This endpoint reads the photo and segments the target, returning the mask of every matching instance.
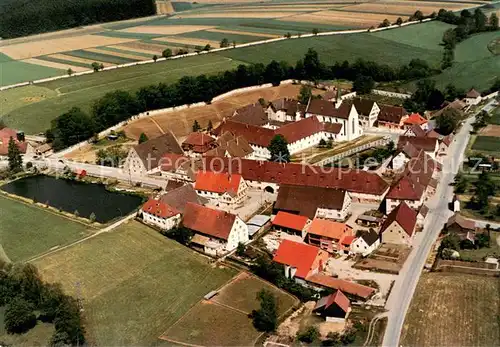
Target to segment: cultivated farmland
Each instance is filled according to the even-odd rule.
[[[269,291],[276,297],[278,306],[278,315],[282,316],[289,311],[293,306],[298,304],[298,300],[287,293],[254,276],[245,273],[241,273],[219,290],[218,294],[209,300],[202,300],[185,315],[160,336],[160,339],[173,343],[190,344],[210,346],[217,346],[254,345],[256,340],[261,334],[252,326],[252,321],[248,316],[253,310],[259,308],[259,302],[256,297],[260,290],[264,289]]]
[[[63,246],[91,234],[91,229],[87,226],[70,220],[41,207],[32,205],[0,195],[0,248],[2,248],[5,255],[13,262],[24,261],[35,256],[48,251],[53,248]],[[22,223],[19,222],[19,218],[22,218]]]
[[[0,44],[0,54],[5,54],[6,59],[0,58],[1,69],[0,85],[6,85],[65,74],[69,68],[76,72],[90,69],[90,64],[95,61],[106,66],[152,59],[153,55],[161,56],[161,52],[166,48],[171,48],[174,52],[180,48],[186,48],[191,51],[199,49],[208,44],[216,48],[224,37],[239,44],[283,36],[287,33],[310,33],[314,28],[323,31],[341,30],[377,26],[385,19],[394,22],[400,15],[404,21],[418,8],[426,15],[441,8],[456,10],[477,5],[477,2],[471,3],[455,1],[451,2],[410,1],[398,0],[393,1],[381,0],[372,2],[349,0],[317,0],[313,3],[293,0],[284,1],[254,2],[209,4],[203,3],[178,6],[167,1],[158,3],[160,13],[172,13],[169,17],[159,16],[91,26],[79,29],[72,29],[10,40],[3,40]],[[127,51],[112,50],[118,45],[131,44],[153,44],[158,47],[145,51],[137,50],[131,45]],[[180,12],[174,12],[177,7]]]
[[[496,136],[478,136],[475,141],[471,148],[474,150],[480,151],[495,152],[500,152],[500,137]]]
[[[498,278],[492,277],[485,277],[463,274],[430,273],[422,275],[420,279],[407,314],[401,338],[401,346],[497,346],[500,339],[500,330],[498,318],[500,314],[500,282]]]
[[[62,283],[63,288],[68,294],[77,295],[83,298],[84,315],[88,332],[87,337],[92,345],[152,345],[165,329],[180,318],[208,292],[219,287],[236,274],[235,270],[209,265],[209,259],[163,236],[150,228],[136,222],[129,222],[110,232],[94,237],[67,249],[40,259],[35,262],[45,280]]]

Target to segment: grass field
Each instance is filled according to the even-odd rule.
[[[490,231],[491,238],[490,247],[486,247],[478,249],[474,249],[472,250],[468,249],[460,250],[460,255],[462,259],[468,259],[474,261],[482,262],[487,257],[496,257],[500,256],[500,246],[497,241],[497,238],[500,237],[500,232]]]
[[[56,246],[61,246],[68,244],[89,234],[90,230],[86,226],[50,212],[45,209],[23,203],[0,195],[0,244],[8,257],[13,262],[26,260],[37,255],[47,251]]]
[[[93,345],[152,345],[165,330],[182,316],[208,292],[219,287],[236,274],[234,270],[209,265],[208,259],[165,237],[150,228],[136,222],[129,222],[112,231],[87,240],[72,247],[40,259],[35,262],[45,280],[52,282],[60,282],[67,293],[83,298],[84,315],[88,332],[87,337]]]
[[[38,65],[27,63],[20,61],[9,61],[7,62],[0,62],[0,86],[14,84],[46,78],[62,75],[67,72],[64,70]]]
[[[261,334],[252,326],[252,321],[248,316],[254,309],[258,309],[260,305],[257,296],[258,292],[263,289],[271,291],[277,299],[279,316],[283,315],[298,303],[297,299],[256,277],[241,273],[228,284],[223,287],[216,296],[209,300],[203,300],[172,326],[162,335],[161,339],[169,342],[210,346],[247,346],[254,345],[256,340]]]
[[[471,148],[474,150],[481,151],[496,152],[500,152],[500,139],[499,137],[489,136],[478,136],[475,141]]]
[[[491,124],[500,125],[500,107],[497,107],[494,111],[492,115],[491,122]]]
[[[494,54],[488,49],[488,44],[495,39],[500,37],[500,32],[486,32],[480,34],[474,35],[461,42],[456,46],[455,51],[455,61],[459,62],[476,61],[483,58],[487,58],[491,57],[495,58]],[[500,58],[496,57],[497,60],[500,60]]]
[[[34,328],[30,329],[27,333],[23,334],[8,334],[5,329],[4,320],[5,306],[0,308],[0,340],[5,344],[13,346],[31,347],[34,346],[44,346],[48,345],[49,340],[53,334],[54,330],[53,324],[39,322]]]
[[[498,318],[500,314],[500,279],[493,277],[485,277],[462,274],[428,273],[421,276],[405,320],[400,342],[401,346],[496,346],[500,338],[500,322]]]

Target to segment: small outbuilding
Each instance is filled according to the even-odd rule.
[[[338,290],[333,294],[331,294],[322,298],[317,302],[313,312],[325,318],[329,322],[344,322],[348,316],[351,310],[351,305],[350,301],[342,291]]]

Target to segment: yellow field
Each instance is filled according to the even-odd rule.
[[[282,12],[273,11],[263,12],[258,11],[252,12],[241,12],[235,11],[233,12],[218,12],[210,13],[188,14],[184,14],[175,16],[178,18],[278,18],[282,17],[286,15],[293,15],[301,13],[299,12],[288,12],[285,14]]]
[[[73,71],[78,72],[84,71],[90,69],[90,65],[89,64],[89,68],[84,68],[82,67],[65,64],[54,62],[42,60],[34,58],[32,58],[28,59],[22,60],[22,62],[38,65],[43,66],[50,67],[58,69],[66,70],[70,67]]]
[[[173,35],[180,34],[195,31],[204,30],[214,28],[214,26],[190,25],[177,25],[155,26],[149,26],[146,25],[142,26],[133,27],[122,30],[123,32],[136,33],[156,34]]]
[[[385,18],[392,22],[393,22],[399,17],[396,15],[350,12],[338,11],[330,10],[332,11],[322,11],[309,14],[305,14],[288,17],[280,19],[281,20],[302,22],[309,22],[336,25],[354,25],[352,24],[363,26],[375,26],[381,23]]]
[[[134,48],[123,45],[112,45],[114,46],[109,46],[107,47],[131,51],[132,50],[139,53],[151,54],[152,55],[156,54],[161,53],[164,48],[163,47],[158,47],[157,49],[153,50],[144,49],[140,48]]]
[[[463,4],[447,2],[434,2],[412,1],[379,1],[381,2],[359,4],[345,7],[346,10],[373,12],[382,13],[413,14],[417,9],[422,11],[426,15],[436,12],[437,13],[440,9],[445,8],[449,10],[459,10],[470,6],[470,4]]]
[[[135,39],[121,38],[116,38],[93,35],[81,35],[83,36],[68,37],[23,43],[9,45],[0,47],[0,52],[5,54],[14,59],[24,59],[68,51],[88,48],[91,47],[110,45],[133,41]]]
[[[147,54],[148,53],[152,51],[155,53],[159,52],[161,53],[166,47],[163,45],[159,44],[155,44],[133,41],[135,42],[129,42],[118,45],[112,46],[118,48],[123,47],[124,49],[128,49],[137,50],[139,53],[141,50],[145,50]]]
[[[222,33],[233,34],[248,35],[253,36],[267,38],[273,38],[280,37],[280,35],[268,34],[252,32],[243,31],[235,30],[212,29],[211,29],[205,31],[212,32]]]

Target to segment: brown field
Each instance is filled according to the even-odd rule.
[[[155,50],[149,50],[137,48],[134,48],[122,45],[114,45],[112,46],[108,46],[108,47],[125,50],[138,52],[141,53],[151,54],[152,55],[157,54],[162,52],[162,48],[164,49],[163,45],[162,47]]]
[[[500,278],[486,277],[473,275],[441,273],[427,273],[421,277],[405,320],[400,342],[402,346],[497,346],[500,339],[500,323],[498,319],[500,312]]]
[[[89,68],[92,63],[96,61],[97,60],[93,60],[77,57],[71,56],[63,54],[54,54],[49,56],[52,57],[69,61],[82,63],[87,64],[89,64]],[[110,63],[97,61],[98,63],[102,63],[104,67],[112,66],[115,64]]]
[[[422,11],[425,15],[430,14],[435,11],[436,13],[443,8],[450,10],[461,10],[459,9],[470,7],[472,4],[464,4],[449,2],[435,2],[413,1],[383,1],[379,2],[359,4],[345,7],[346,10],[385,13],[407,14],[409,15],[414,13],[418,9]]]
[[[157,14],[170,14],[175,12],[175,11],[171,3],[171,1],[155,1],[156,5],[156,10]]]
[[[231,30],[215,29],[211,29],[206,31],[210,32],[225,33],[232,34],[249,35],[257,37],[272,38],[280,37],[280,35],[267,34],[263,33],[251,32],[243,31]]]
[[[215,127],[223,118],[232,116],[235,109],[258,101],[261,97],[268,101],[284,97],[295,98],[299,93],[300,85],[285,85],[274,87],[257,90],[229,97],[206,106],[161,114],[146,118],[139,119],[128,124],[123,129],[126,133],[127,137],[137,140],[143,131],[150,139],[159,136],[164,133],[167,129],[171,131],[178,137],[185,136],[191,132],[193,121],[197,120],[202,127],[206,127],[210,119]]]
[[[204,30],[213,28],[213,26],[193,25],[176,25],[156,26],[152,26],[145,25],[141,26],[138,26],[125,29],[120,31],[134,33],[160,34],[169,35],[173,35],[185,33],[195,31]]]
[[[207,13],[179,15],[175,16],[178,18],[276,18],[283,17],[285,14],[282,12],[275,11],[273,12],[270,11],[266,12],[252,11],[254,12],[244,12],[232,11],[224,12],[220,11],[222,12]],[[286,15],[291,15],[298,14],[301,12],[287,12]]]
[[[0,47],[0,52],[5,54],[14,59],[25,59],[43,55],[47,55],[67,51],[82,49],[99,46],[104,46],[133,41],[136,39],[116,38],[93,35],[80,35],[82,36],[69,37],[38,41],[26,43],[13,44],[11,45]]]
[[[167,36],[159,38],[153,40],[159,41],[163,41],[175,43],[182,45],[184,44],[202,46],[206,46],[204,45],[209,44],[213,47],[217,47],[219,46],[219,42],[201,39],[182,37]]]
[[[500,130],[500,125],[489,124],[479,132],[481,135],[486,136],[493,136],[500,137]],[[500,140],[500,138],[499,137],[499,142]]]
[[[73,71],[78,72],[85,71],[90,69],[90,66],[87,68],[65,64],[54,62],[42,60],[34,58],[30,58],[32,59],[28,59],[22,60],[23,62],[42,66],[50,67],[58,69],[66,70],[70,67]]]
[[[97,53],[102,53],[104,54],[116,56],[126,58],[137,60],[146,60],[151,59],[139,55],[135,55],[131,53],[125,53],[110,51],[105,50],[98,48],[88,48],[90,49],[86,49],[86,51]]]
[[[330,10],[332,11],[323,11],[307,14],[303,14],[287,17],[286,17],[286,21],[299,21],[327,24],[340,24],[344,25],[353,24],[369,26],[377,25],[387,18],[391,22],[395,21],[398,17],[397,15],[379,14],[352,12]],[[283,18],[279,20],[285,20],[285,18]]]

